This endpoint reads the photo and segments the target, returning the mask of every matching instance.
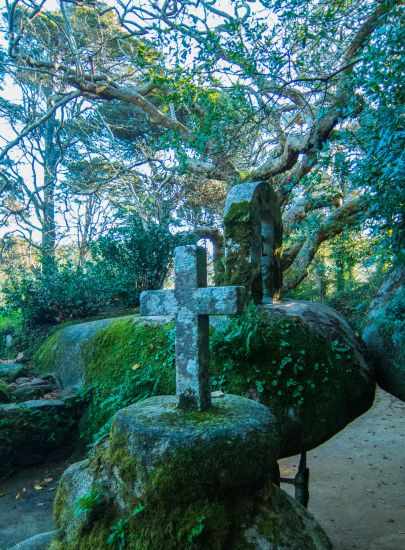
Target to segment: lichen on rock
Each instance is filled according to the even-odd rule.
[[[286,516],[293,527],[297,520],[306,532],[297,534],[290,530],[290,547],[302,550],[329,549],[330,543],[319,527],[309,521],[305,524],[302,519],[309,517],[303,509],[298,513],[292,503],[271,482],[278,482],[277,456],[279,440],[277,423],[269,409],[253,401],[236,396],[214,397],[214,407],[205,413],[178,410],[175,397],[164,396],[152,398],[123,410],[116,415],[109,438],[95,448],[89,460],[70,467],[62,477],[55,502],[55,519],[60,532],[51,549],[78,550],[120,548],[131,550],[174,550],[180,548],[187,550],[225,550],[256,548],[276,548],[277,540],[284,540],[279,528],[285,528],[285,521],[278,516],[285,513],[281,506],[286,506],[289,512]],[[267,547],[255,540],[256,533],[266,540]],[[295,539],[306,544],[302,546],[294,543]],[[315,540],[323,542],[316,547]]]
[[[264,295],[277,296],[282,284],[282,277],[280,265],[280,259],[282,236],[281,213],[277,197],[266,181],[254,181],[235,185],[228,194],[226,201],[224,213],[225,265],[222,283],[230,285],[241,285],[245,287],[249,295],[255,303],[260,303]]]

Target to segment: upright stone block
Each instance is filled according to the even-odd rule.
[[[327,536],[306,511],[278,488],[279,427],[269,408],[249,399],[230,395],[213,397],[212,407],[206,412],[179,410],[175,396],[154,397],[119,411],[114,420],[109,440],[98,447],[88,461],[70,467],[62,477],[55,501],[56,524],[59,532],[51,550],[72,550],[92,548],[110,550],[114,532],[120,535],[118,540],[127,550],[177,550],[191,548],[198,550],[226,550],[288,548],[292,550],[332,550]],[[94,508],[80,510],[80,504],[86,495],[93,495]]]
[[[243,285],[255,303],[271,303],[273,298],[278,298],[282,285],[282,273],[280,263],[282,240],[282,231],[281,212],[277,196],[268,183],[261,181],[239,184],[231,188],[226,200],[224,216],[225,250],[225,263],[224,284]]]

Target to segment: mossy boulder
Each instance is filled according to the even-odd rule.
[[[280,418],[280,424],[284,430],[282,456],[294,455],[299,451],[299,445],[304,449],[312,449],[332,437],[352,421],[367,411],[373,403],[375,395],[375,374],[372,365],[365,360],[365,347],[344,318],[333,309],[323,304],[301,301],[289,301],[261,307],[263,312],[275,327],[286,327],[279,334],[280,342],[284,349],[283,356],[273,355],[272,364],[276,356],[276,369],[273,370],[270,384],[276,384],[277,394],[266,395],[266,391],[262,392],[260,399],[274,407]],[[262,363],[269,365],[270,361],[266,360]],[[274,336],[278,333],[273,329]],[[283,395],[279,395],[280,389]]]
[[[61,387],[65,389],[82,388],[84,379],[85,361],[83,351],[86,343],[100,331],[109,325],[115,319],[102,319],[99,320],[65,326],[55,331],[44,343],[39,349],[34,356],[34,363],[38,370],[43,373],[54,373],[56,376]]]
[[[270,406],[278,418],[283,434],[281,456],[296,454],[303,448],[308,450],[317,446],[334,435],[371,406],[374,396],[375,386],[373,370],[365,363],[362,345],[344,319],[333,310],[324,305],[307,302],[286,302],[264,307],[249,307],[243,315],[232,319],[221,317],[212,318],[210,371],[212,389],[250,397]],[[89,407],[81,422],[81,431],[86,441],[97,440],[107,434],[113,414],[122,408],[153,395],[175,394],[175,330],[173,321],[166,317],[150,319],[134,316],[130,318],[110,321],[107,326],[98,330],[82,347],[82,377],[86,388],[91,389]]]
[[[205,412],[183,412],[176,407],[176,398],[169,396],[155,397],[122,410],[116,415],[108,441],[98,445],[90,459],[69,468],[62,477],[55,500],[55,520],[60,532],[51,549],[77,550],[119,548],[131,550],[190,549],[230,550],[235,549],[283,548],[306,549],[327,549],[332,548],[325,534],[298,504],[293,503],[271,483],[278,482],[277,462],[279,437],[277,423],[269,409],[258,403],[241,397],[231,395],[213,398],[213,407]]]
[[[235,185],[230,190],[227,197],[224,212],[224,236],[226,252],[224,260],[224,269],[220,280],[222,284],[244,286],[248,294],[255,303],[269,300],[271,296],[278,296],[282,285],[282,273],[280,262],[282,239],[282,230],[281,211],[277,195],[268,183],[264,181],[253,181]]]
[[[370,306],[363,335],[370,356],[375,365],[377,381],[381,387],[405,402],[405,266],[399,266],[391,272],[382,286]]]
[[[35,464],[43,461],[50,452],[68,444],[77,420],[73,403],[60,400],[33,400],[20,403],[0,404],[0,475],[8,473],[13,466],[23,466]]]

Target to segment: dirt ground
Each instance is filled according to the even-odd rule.
[[[54,529],[52,517],[52,505],[58,481],[61,475],[70,463],[65,459],[59,459],[44,465],[28,468],[21,470],[10,478],[0,483],[0,550],[6,550],[14,544],[39,533],[46,532]]]
[[[379,389],[374,405],[366,414],[356,420],[333,438],[308,454],[308,464],[311,476],[309,509],[328,533],[336,550],[405,550],[405,404]],[[295,473],[298,457],[280,461],[281,476],[289,477]],[[284,489],[291,493],[290,485],[283,485]]]
[[[308,460],[311,471],[311,496],[309,508],[330,536],[336,550],[405,550],[405,404],[379,390],[373,408],[332,439],[309,454]],[[51,515],[52,503],[58,478],[67,466],[67,460],[53,462],[48,465],[24,470],[0,484],[0,550],[7,550],[10,546],[35,534],[51,530],[53,526]],[[297,457],[281,461],[282,476],[294,476]],[[282,485],[289,492],[290,486]]]

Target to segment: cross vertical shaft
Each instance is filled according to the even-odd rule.
[[[206,253],[204,248],[188,246],[177,248],[175,254],[175,294],[178,307],[176,322],[176,392],[179,398],[179,407],[186,409],[195,407],[201,410],[206,410],[211,405],[211,399],[209,387],[208,365],[209,361],[208,350],[208,338],[209,324],[208,315],[199,315],[195,302],[195,289],[207,287]]]

